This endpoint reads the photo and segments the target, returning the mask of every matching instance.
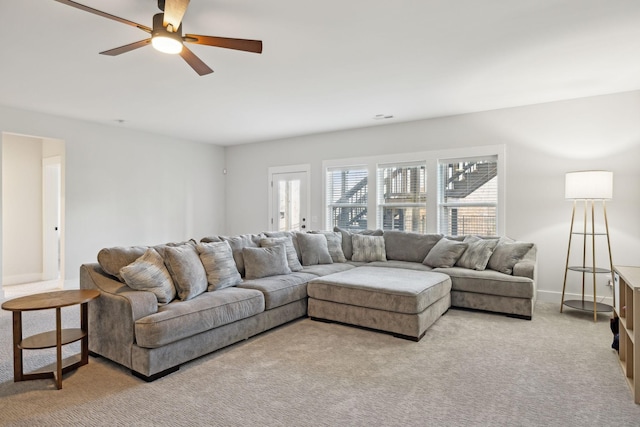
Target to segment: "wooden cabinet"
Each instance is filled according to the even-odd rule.
[[[640,267],[615,266],[614,271],[614,297],[615,311],[619,318],[619,361],[632,391],[634,402],[640,405],[640,349],[634,348],[640,334]]]

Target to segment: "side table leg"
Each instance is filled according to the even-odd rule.
[[[57,389],[62,389],[62,341],[61,308],[57,306],[56,311],[56,351],[57,355],[56,372],[55,378],[56,382]]]
[[[23,365],[22,348],[20,347],[22,339],[22,330],[21,311],[13,311],[13,342],[14,364],[14,382],[23,381]]]
[[[88,345],[88,302],[84,302],[86,303],[81,304],[81,330],[83,331],[84,335],[81,341],[81,359],[80,366],[88,364],[88,358],[89,354]]]

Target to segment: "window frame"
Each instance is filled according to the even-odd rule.
[[[441,160],[464,158],[475,158],[497,156],[498,176],[498,201],[496,209],[496,232],[498,236],[504,236],[506,231],[506,175],[506,145],[501,145],[472,146],[460,148],[400,153],[384,155],[326,160],[322,161],[323,182],[322,187],[322,223],[325,229],[329,228],[329,221],[327,205],[327,172],[329,168],[365,166],[368,170],[368,196],[367,211],[376,213],[368,216],[368,229],[379,229],[383,224],[378,224],[377,205],[378,184],[377,179],[377,169],[378,165],[397,163],[413,163],[425,161],[426,165],[427,195],[426,206],[427,218],[426,233],[438,233],[439,222],[438,213],[438,196],[439,176],[438,165]],[[373,181],[370,177],[376,177]]]

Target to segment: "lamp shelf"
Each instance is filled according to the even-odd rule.
[[[586,311],[594,311],[594,305],[593,301],[583,300],[566,300],[563,305],[576,309]],[[613,312],[613,307],[607,304],[601,303],[596,302],[595,307],[596,312]]]
[[[586,273],[594,273],[598,274],[603,273],[611,273],[610,269],[595,267],[588,267],[574,266],[570,266],[569,265],[568,270]]]
[[[605,232],[586,232],[572,231],[572,234],[581,235],[585,235],[592,236],[590,235],[597,236],[605,236],[608,234]]]

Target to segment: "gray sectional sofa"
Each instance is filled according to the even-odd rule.
[[[92,355],[105,357],[130,369],[133,374],[150,381],[177,370],[181,364],[306,315],[318,320],[333,321],[389,332],[402,337],[419,340],[427,330],[450,306],[494,312],[531,319],[536,297],[536,245],[503,238],[482,238],[475,236],[447,237],[437,234],[421,234],[392,231],[351,232],[337,228],[333,231],[303,233],[275,232],[236,236],[214,236],[195,241],[149,247],[144,246],[105,248],[98,255],[98,262],[80,266],[80,288],[101,290],[101,297],[89,303],[89,348]]]

